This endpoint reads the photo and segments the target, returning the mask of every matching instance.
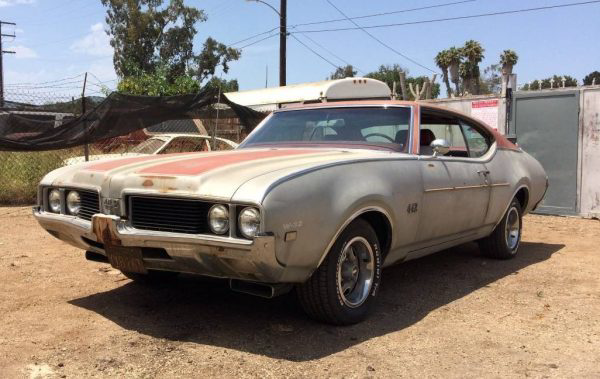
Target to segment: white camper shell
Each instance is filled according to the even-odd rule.
[[[381,81],[368,78],[356,77],[342,79],[290,85],[281,87],[242,91],[225,93],[228,99],[238,104],[246,106],[259,111],[271,111],[294,104],[366,99],[391,99],[391,91],[387,84]]]

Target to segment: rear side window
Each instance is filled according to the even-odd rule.
[[[491,145],[491,137],[477,129],[471,124],[462,120],[461,119],[461,124],[468,148],[469,153],[469,157],[474,158],[480,157],[487,153]]]

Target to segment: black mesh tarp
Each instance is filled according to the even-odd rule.
[[[136,96],[113,93],[96,106],[79,117],[58,121],[53,117],[40,117],[40,112],[30,111],[24,112],[0,111],[0,151],[38,151],[62,149],[92,143],[109,138],[120,136],[166,121],[189,118],[216,118],[216,108],[220,107],[220,117],[237,117],[247,134],[267,115],[231,102],[222,94],[220,104],[216,105],[219,97],[215,89],[205,89],[196,94],[162,97]],[[229,108],[220,106],[225,103]]]

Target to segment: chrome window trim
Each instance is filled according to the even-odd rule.
[[[236,149],[253,148],[252,146],[246,147],[245,142],[247,140],[254,134],[258,132],[274,114],[284,112],[291,112],[307,110],[325,109],[346,108],[409,108],[411,113],[408,127],[409,135],[406,154],[410,154],[413,138],[414,120],[415,106],[406,104],[376,104],[354,105],[338,105],[332,104],[332,105],[295,108],[283,108],[275,110],[272,112],[256,126],[252,132],[240,143]],[[326,148],[328,144],[324,144],[322,148]]]

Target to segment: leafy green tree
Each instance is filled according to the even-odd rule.
[[[502,66],[499,64],[492,64],[484,69],[484,73],[481,79],[481,94],[485,94],[500,93],[502,88],[502,77],[503,79],[502,70]]]
[[[354,70],[352,65],[347,65],[343,67],[338,67],[335,72],[332,73],[328,79],[332,80],[337,79],[341,79],[349,77],[353,77],[356,76],[357,72],[358,71]]]
[[[384,82],[391,88],[393,88],[393,82],[400,83],[400,77],[399,72],[402,71],[406,73],[406,86],[408,87],[411,82],[414,87],[417,83],[422,88],[425,82],[428,78],[426,76],[414,77],[408,77],[408,70],[404,69],[398,64],[392,65],[381,65],[378,70],[367,74],[366,77],[376,79]],[[432,87],[432,98],[437,98],[440,93],[440,85],[436,82]],[[409,97],[413,100],[415,99],[409,91]]]
[[[218,68],[227,74],[230,61],[239,59],[240,51],[226,46],[209,37],[204,43],[200,53],[194,53],[193,39],[197,33],[196,24],[207,20],[206,14],[202,10],[185,5],[183,0],[100,0],[107,9],[106,21],[111,45],[114,49],[113,62],[117,73],[124,83],[118,87],[133,93],[145,92],[139,85],[150,85],[146,94],[155,93],[170,93],[174,91],[187,91],[197,87],[205,80],[212,76]]]
[[[434,60],[436,64],[442,71],[443,76],[443,80],[446,86],[447,97],[451,97],[452,91],[450,86],[449,75],[449,69],[452,62],[450,54],[448,50],[441,50],[436,56]]]
[[[587,75],[583,80],[583,84],[586,85],[592,85],[592,84],[594,81],[593,79],[595,78],[595,83],[596,85],[600,85],[600,72],[598,71],[594,71]]]
[[[130,75],[123,78],[118,82],[117,89],[119,92],[133,95],[166,96],[198,92],[200,88],[199,82],[192,75],[182,75],[175,77],[169,77],[169,71],[167,65],[160,65],[152,71],[143,71],[140,69],[130,71]]]
[[[216,89],[220,89],[221,93],[231,92],[235,92],[239,90],[239,85],[236,79],[229,80],[223,79],[214,76],[204,85],[207,87],[211,87]]]

